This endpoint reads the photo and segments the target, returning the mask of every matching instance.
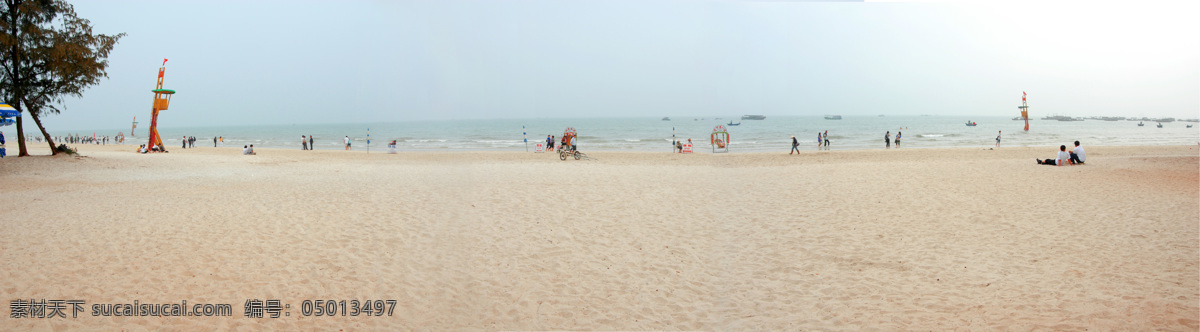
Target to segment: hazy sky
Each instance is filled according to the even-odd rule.
[[[65,113],[45,119],[50,129],[125,128],[135,115],[148,127],[155,76],[163,58],[168,58],[165,87],[179,91],[161,117],[162,126],[186,126],[379,122],[437,119],[643,116],[819,115],[1017,115],[1022,90],[1028,92],[1033,114],[1200,117],[1200,11],[1196,1],[976,2],[869,3],[760,1],[75,1],[76,11],[100,33],[128,33],[111,55],[110,78],[68,103]]]

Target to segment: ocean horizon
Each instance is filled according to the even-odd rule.
[[[397,140],[398,150],[498,151],[531,151],[550,134],[558,141],[567,127],[575,128],[579,135],[578,146],[581,151],[672,151],[672,140],[692,141],[696,152],[711,152],[710,135],[716,126],[724,126],[730,135],[729,152],[789,151],[791,136],[795,135],[802,149],[816,150],[816,134],[828,131],[831,150],[885,149],[884,135],[890,133],[892,140],[901,132],[901,148],[993,147],[997,135],[1001,134],[1001,146],[1058,146],[1078,140],[1085,145],[1183,145],[1200,143],[1200,128],[1185,128],[1190,122],[1171,122],[1158,129],[1153,122],[1137,127],[1138,121],[1063,121],[1031,119],[1029,131],[1023,130],[1024,122],[1007,117],[917,116],[845,116],[840,120],[827,120],[820,116],[768,116],[762,120],[742,120],[738,117],[672,117],[670,122],[657,117],[568,119],[437,120],[406,122],[174,127],[165,126],[158,128],[168,149],[179,147],[184,136],[196,136],[196,146],[212,146],[214,137],[224,137],[224,143],[218,146],[239,147],[252,144],[262,148],[301,148],[301,136],[313,136],[316,149],[343,149],[343,137],[350,136],[353,150],[374,149],[385,150],[390,141]],[[142,124],[132,137],[128,128],[66,131],[51,131],[51,135],[110,136],[125,133],[127,146],[146,143],[148,125]],[[15,128],[3,128],[5,135],[15,138]],[[36,128],[27,128],[26,134],[36,134]],[[978,126],[966,126],[967,121],[974,121]]]

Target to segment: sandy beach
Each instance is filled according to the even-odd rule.
[[[1034,159],[1054,157],[1055,147],[806,151],[798,156],[776,153],[686,155],[642,152],[590,152],[595,161],[559,161],[555,155],[517,152],[395,153],[258,149],[258,156],[242,156],[239,148],[174,149],[168,154],[138,155],[134,146],[82,146],[82,157],[44,156],[0,159],[0,299],[85,300],[85,312],[63,318],[10,318],[6,309],[0,330],[124,329],[487,330],[1139,330],[1196,331],[1200,326],[1200,150],[1197,146],[1087,147],[1087,165],[1063,167],[1036,166]],[[92,305],[135,302],[232,304],[231,317],[92,317]],[[303,317],[300,303],[306,300],[397,300],[391,316]],[[243,304],[249,299],[277,299],[290,307],[281,318],[243,318]],[[31,144],[33,154],[48,154],[44,145]]]

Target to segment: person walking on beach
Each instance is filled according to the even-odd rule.
[[[214,137],[213,139],[214,143],[214,147],[217,147],[217,137]]]
[[[311,150],[315,150],[314,137],[314,136],[310,134],[309,136],[308,134],[310,152]]]
[[[891,145],[890,131],[887,131],[885,134],[885,140],[886,148],[890,149]]]
[[[790,152],[789,151],[789,155],[792,155],[794,153],[799,154],[798,145],[799,145],[798,141],[795,136],[791,136],[792,140],[792,148]]]
[[[351,142],[347,135],[344,139],[345,146],[345,150],[350,150],[351,146]]]
[[[902,133],[899,130],[894,141],[895,144],[898,149],[900,146],[900,142]]]
[[[309,149],[308,146],[307,136],[302,135],[302,150],[307,150]]]
[[[546,151],[554,151],[554,140],[552,135],[547,135],[547,139],[546,146],[547,146]]]
[[[824,145],[827,149],[829,147],[830,143],[829,139],[828,138],[828,131],[826,130],[823,136],[824,141]]]
[[[996,138],[996,147],[999,147],[1001,140],[1001,135],[1002,131],[998,131],[998,135]]]
[[[820,149],[822,145],[822,134],[819,132],[818,131],[817,138],[817,143],[818,149]]]

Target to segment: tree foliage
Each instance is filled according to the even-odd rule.
[[[62,0],[5,0],[0,11],[0,52],[3,56],[0,66],[3,70],[0,80],[0,95],[18,110],[27,112],[39,127],[52,151],[56,151],[52,138],[41,124],[40,116],[47,114],[57,114],[61,112],[60,106],[67,97],[80,97],[87,88],[98,83],[107,76],[108,56],[124,33],[114,35],[94,34],[91,22],[77,15],[72,5]],[[18,122],[18,139],[21,155],[27,155],[21,126]]]

